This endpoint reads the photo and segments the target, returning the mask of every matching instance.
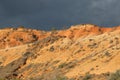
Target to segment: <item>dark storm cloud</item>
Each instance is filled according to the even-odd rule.
[[[96,15],[96,19],[100,19],[100,21],[99,20],[96,20],[100,22],[98,22],[96,23],[99,24],[107,26],[112,26],[119,25],[120,23],[120,7],[119,9],[120,5],[120,1],[118,0],[103,0],[97,1],[97,0],[93,2],[92,5],[92,10],[94,10],[93,16],[94,15]]]
[[[49,28],[49,29],[54,26],[56,26],[59,28],[63,26],[75,24],[86,23],[90,23],[99,25],[104,26],[112,26],[119,25],[120,23],[120,8],[119,10],[120,4],[119,6],[120,2],[119,0],[1,0],[0,3],[0,25],[1,27],[10,26],[25,25],[23,26],[38,28],[42,29]]]

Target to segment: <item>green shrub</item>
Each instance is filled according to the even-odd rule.
[[[67,63],[63,63],[59,65],[58,68],[63,68],[68,65],[67,64]]]
[[[111,74],[108,80],[120,80],[120,70],[116,71],[115,73]]]
[[[68,78],[66,77],[57,77],[57,80],[68,80]]]
[[[0,80],[7,80],[5,79],[4,79],[0,78]]]
[[[88,73],[84,76],[83,80],[87,80],[91,79],[91,74],[88,74]]]
[[[4,78],[0,78],[0,80],[22,80],[20,79],[15,78],[9,79],[4,79],[6,78],[2,79]]]

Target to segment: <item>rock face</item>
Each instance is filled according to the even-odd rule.
[[[32,43],[33,42],[44,38],[48,36],[47,35],[50,33],[47,34],[46,32],[42,31],[35,30],[22,28],[7,28],[5,29],[1,29],[0,32],[0,48],[13,47],[20,45]]]
[[[17,79],[15,78],[26,80],[63,80],[61,79],[67,80],[71,79],[76,80],[85,80],[84,75],[88,76],[85,78],[90,78],[90,80],[108,80],[110,74],[120,69],[120,27],[107,28],[103,27],[99,27],[95,25],[89,24],[82,24],[80,25],[71,26],[71,28],[65,30],[43,31],[30,29],[20,28],[11,28],[1,29],[0,32],[0,78],[4,78],[9,80],[12,79]]]

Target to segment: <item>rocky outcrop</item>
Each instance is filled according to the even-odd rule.
[[[21,28],[14,29],[14,28],[5,29],[1,29],[0,32],[0,49],[0,78],[13,79],[17,78],[25,80],[54,80],[59,80],[63,79],[67,80],[71,79],[76,80],[88,79],[89,78],[92,80],[107,80],[110,76],[111,74],[120,69],[120,53],[120,27],[107,28],[105,27],[99,27],[95,25],[89,24],[83,24],[79,25],[72,26],[68,29],[63,30],[45,31],[36,30]]]

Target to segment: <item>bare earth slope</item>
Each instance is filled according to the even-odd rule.
[[[14,28],[5,29],[1,29],[0,32],[0,78],[10,79],[17,78],[25,80],[63,80],[61,79],[68,80],[83,80],[83,76],[87,74],[91,74],[91,78],[88,80],[108,80],[109,75],[120,69],[120,27],[109,28],[99,27],[95,25],[88,24],[85,24],[81,25],[71,26],[71,28],[65,30],[53,31],[43,31],[28,29],[22,28],[12,29]]]

